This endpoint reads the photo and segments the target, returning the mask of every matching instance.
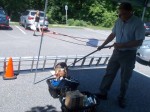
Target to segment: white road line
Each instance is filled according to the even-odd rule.
[[[23,34],[25,34],[27,33],[22,30],[22,29],[15,25],[17,29],[18,28]]]
[[[135,71],[149,78],[150,78],[150,75],[145,74],[135,69],[133,70]]]

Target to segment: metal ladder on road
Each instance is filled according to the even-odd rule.
[[[107,64],[110,57],[110,55],[92,55],[84,59],[77,63],[75,63],[77,60],[85,56],[81,55],[71,55],[69,56],[40,56],[39,61],[39,65],[38,70],[45,71],[43,70],[49,69],[53,69],[53,68],[57,63],[62,62],[66,62],[68,66],[69,65],[71,64],[73,65],[69,68],[82,68],[87,67],[85,68],[97,67],[106,67]],[[22,71],[28,71],[32,72],[36,69],[36,65],[38,58],[39,57],[36,56],[32,57],[12,57],[13,61],[14,71],[20,73]],[[5,73],[7,65],[8,60],[9,58],[4,57],[0,57],[0,73]]]

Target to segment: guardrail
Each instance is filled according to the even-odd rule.
[[[69,67],[73,68],[71,67],[93,67],[106,66],[108,62],[110,55],[96,55],[90,56],[84,59],[77,63],[75,63],[77,60],[83,57],[83,55],[72,55],[68,56],[40,56],[39,60],[39,64],[38,71],[39,69],[44,71],[46,69],[53,69],[53,68],[57,63],[62,62],[66,62],[67,64],[68,65],[73,64]],[[13,61],[14,70],[19,73],[22,71],[31,71],[31,72],[36,69],[36,66],[38,58],[39,57],[36,56],[32,57],[12,57]],[[7,63],[9,58],[7,58],[1,57],[0,60],[0,71],[1,73],[6,71],[6,69]]]

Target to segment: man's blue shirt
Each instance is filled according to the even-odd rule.
[[[123,21],[119,18],[118,19],[116,22],[112,31],[112,33],[116,35],[116,43],[124,43],[136,40],[144,40],[145,38],[145,32],[144,23],[141,21],[142,20],[133,15],[130,19],[125,22]],[[122,49],[123,50],[135,50],[138,48],[136,47],[132,48]]]

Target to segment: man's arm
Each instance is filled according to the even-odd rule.
[[[100,50],[106,45],[112,41],[115,37],[115,34],[111,33],[107,38],[102,45],[98,47],[98,50]]]
[[[116,49],[127,48],[132,48],[137,47],[142,45],[143,41],[144,40],[133,40],[135,41],[131,41],[126,43],[115,43],[114,46]]]

